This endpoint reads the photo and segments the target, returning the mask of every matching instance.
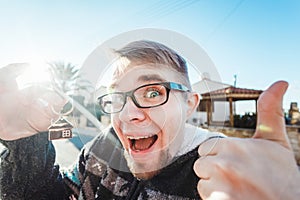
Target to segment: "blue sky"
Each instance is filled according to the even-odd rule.
[[[139,28],[160,28],[173,30],[190,38],[204,48],[215,64],[221,76],[223,82],[233,84],[233,75],[237,74],[237,86],[256,89],[265,89],[273,82],[281,79],[286,80],[291,84],[284,99],[284,109],[288,109],[291,101],[300,102],[300,1],[294,0],[195,0],[167,1],[150,0],[146,1],[99,1],[95,0],[79,1],[74,0],[70,1],[38,1],[30,0],[26,1],[0,0],[0,67],[15,62],[28,62],[38,57],[50,61],[61,61],[70,62],[80,66],[91,52],[104,41],[123,32]],[[238,111],[247,111],[252,105],[237,104]]]

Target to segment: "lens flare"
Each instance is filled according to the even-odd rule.
[[[26,71],[19,76],[18,76],[16,80],[18,85],[18,88],[21,90],[27,87],[34,85],[42,85],[46,86],[50,85],[51,77],[50,72],[46,64],[42,63],[30,63],[28,69],[24,70]]]

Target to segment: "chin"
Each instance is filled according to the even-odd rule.
[[[146,180],[153,178],[155,176],[160,173],[161,169],[165,167],[169,164],[171,159],[168,151],[162,151],[156,158],[149,160],[145,162],[138,162],[134,160],[128,152],[129,151],[125,151],[124,154],[128,166],[131,172],[136,178]]]
[[[134,176],[139,179],[144,180],[148,180],[152,178],[161,172],[159,171],[161,170],[156,170],[158,171],[154,171],[142,173],[133,173]]]

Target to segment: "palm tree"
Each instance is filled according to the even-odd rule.
[[[82,93],[83,92],[89,92],[93,88],[91,84],[88,80],[84,79],[78,68],[74,65],[70,63],[59,62],[49,63],[50,68],[49,68],[51,75],[52,82],[54,87],[69,95],[77,95]]]

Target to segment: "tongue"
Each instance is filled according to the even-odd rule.
[[[133,145],[133,149],[136,150],[142,151],[147,149],[151,147],[155,141],[155,137],[151,137],[142,139],[134,140]]]

